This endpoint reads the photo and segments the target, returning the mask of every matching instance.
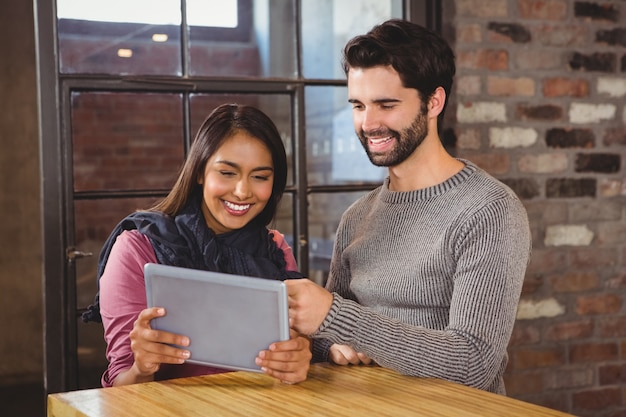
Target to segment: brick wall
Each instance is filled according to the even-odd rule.
[[[626,1],[520,0],[451,0],[444,3],[444,29],[455,44],[458,70],[456,89],[447,126],[454,126],[446,135],[456,141],[455,151],[458,156],[472,160],[512,187],[523,200],[530,217],[534,246],[510,347],[510,361],[506,376],[508,394],[513,397],[583,416],[626,416],[626,167]]]

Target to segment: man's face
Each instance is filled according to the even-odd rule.
[[[423,141],[428,133],[427,107],[421,102],[417,90],[404,87],[398,74],[393,68],[380,66],[371,68],[351,68],[348,74],[348,87],[349,101],[353,106],[353,120],[355,130],[370,160],[374,165],[390,167],[399,165],[408,158]]]

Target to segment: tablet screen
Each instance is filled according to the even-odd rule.
[[[286,286],[282,281],[212,272],[149,263],[145,265],[144,272],[148,307],[165,307],[167,316],[154,319],[151,324],[152,328],[188,336],[191,343],[187,348],[192,354],[187,362],[229,369],[261,372],[260,367],[254,363],[259,351],[267,349],[271,343],[289,339],[288,308]]]

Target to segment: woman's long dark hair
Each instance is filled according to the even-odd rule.
[[[202,187],[197,180],[203,176],[207,162],[223,143],[238,132],[244,132],[258,139],[267,147],[271,154],[274,167],[274,177],[272,193],[265,208],[253,221],[263,225],[268,225],[274,217],[279,203],[285,190],[287,177],[287,161],[285,149],[280,135],[274,123],[267,115],[257,108],[251,106],[235,104],[223,104],[213,110],[203,123],[196,136],[176,182],[169,194],[150,210],[160,211],[171,216],[176,216],[192,196],[202,192]]]

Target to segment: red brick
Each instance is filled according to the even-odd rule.
[[[589,367],[570,367],[568,366],[547,372],[545,387],[548,390],[555,390],[566,388],[585,387],[589,387],[593,386],[595,373],[593,369]]]
[[[526,349],[520,348],[513,352],[512,351],[513,367],[515,369],[530,369],[543,368],[563,365],[565,362],[563,349],[559,347],[546,347],[542,348],[532,348]]]
[[[572,397],[572,402],[575,412],[577,409],[586,410],[603,410],[613,406],[621,405],[621,393],[619,388],[604,388],[602,389],[594,389],[576,392]]]
[[[602,314],[615,313],[620,310],[622,303],[621,299],[618,295],[612,294],[602,294],[604,295],[582,296],[577,298],[576,303],[576,312],[580,315]]]
[[[459,68],[474,69],[487,69],[493,71],[503,71],[508,69],[508,50],[474,50],[470,51],[457,51],[457,65]]]
[[[626,383],[626,364],[612,364],[600,366],[598,372],[600,385],[612,385],[622,383]]]
[[[610,248],[572,248],[570,252],[571,266],[579,268],[599,268],[614,267],[618,260],[616,251]]]
[[[482,39],[481,25],[475,24],[464,24],[460,23],[462,24],[457,25],[456,32],[456,43],[481,43]]]
[[[563,0],[518,0],[518,11],[521,17],[527,19],[554,20],[562,20],[566,17],[567,9],[567,3]]]
[[[541,273],[546,273],[552,271],[562,271],[564,267],[568,264],[568,257],[566,251],[557,249],[551,249],[533,248],[532,254],[529,265],[527,269],[527,276],[534,273],[540,274]]]
[[[529,321],[526,320],[522,321],[518,321],[515,323],[509,344],[510,346],[534,344],[540,341],[540,331],[538,327],[534,324],[534,321]]]
[[[528,274],[527,272],[522,288],[522,296],[534,294],[540,290],[543,284],[543,277],[538,274]]]
[[[541,372],[531,371],[533,372],[526,372],[511,374],[505,374],[504,378],[507,395],[512,396],[541,393],[544,389],[543,384],[543,373]]]
[[[579,321],[560,323],[549,326],[546,332],[547,340],[577,340],[589,338],[593,332],[594,326],[592,320],[583,320]]]
[[[569,354],[570,362],[575,363],[590,362],[616,360],[619,356],[619,346],[615,343],[588,343],[586,344],[582,344],[571,346]]]
[[[552,276],[549,278],[553,289],[558,292],[578,292],[598,288],[599,284],[599,279],[597,273],[589,271],[587,272],[569,271],[564,274]]]
[[[502,0],[456,0],[455,4],[457,16],[489,17],[503,17],[507,15],[507,2]]]
[[[510,169],[510,155],[506,154],[501,154],[493,152],[494,153],[472,155],[471,160],[477,165],[492,175],[500,175],[508,173]]]
[[[598,336],[602,337],[611,338],[619,337],[622,338],[626,338],[626,316],[622,314],[609,317],[603,317],[598,323]]]
[[[607,288],[613,289],[614,290],[622,290],[626,289],[626,271],[620,273],[616,276],[607,280]]]
[[[526,77],[519,77],[515,78],[507,77],[499,77],[489,76],[487,79],[487,91],[489,95],[498,96],[534,96],[535,92],[535,82],[532,78]]]
[[[562,96],[579,97],[587,97],[589,94],[589,85],[587,80],[581,79],[569,79],[560,77],[558,78],[551,78],[543,81],[543,95],[546,97],[558,97]]]

